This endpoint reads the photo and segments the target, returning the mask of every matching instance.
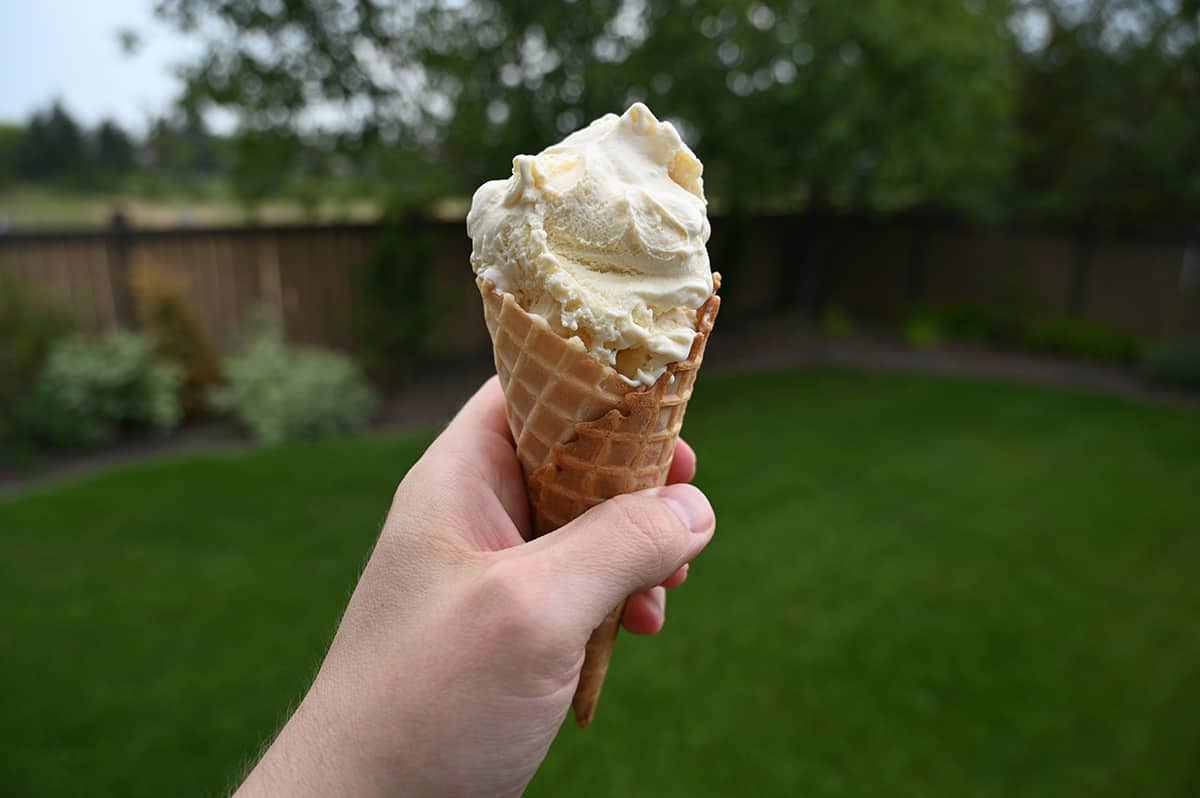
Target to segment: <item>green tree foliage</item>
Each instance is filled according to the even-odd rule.
[[[395,214],[386,219],[372,248],[362,262],[356,264],[352,323],[357,354],[369,374],[380,383],[394,383],[409,376],[427,352],[433,328],[440,310],[435,298],[430,265],[436,255],[437,238],[425,220],[413,214],[401,216]]]
[[[161,117],[153,121],[147,133],[144,145],[146,160],[150,167],[160,172],[177,178],[217,173],[225,166],[225,159],[218,142],[209,132],[202,118],[198,115],[184,112]]]
[[[250,211],[268,197],[281,194],[286,189],[290,177],[298,171],[300,150],[298,138],[295,133],[285,128],[271,128],[263,130],[244,130],[233,139],[233,186],[239,201]]]
[[[118,124],[111,120],[104,120],[95,131],[93,155],[96,167],[102,172],[110,174],[121,174],[130,171],[135,163],[135,145],[132,139]]]
[[[1200,212],[1200,1],[1188,0],[1018,0],[1013,20],[1021,66],[1020,123],[1023,131],[1020,179],[1026,206],[1039,213],[1067,219],[1087,218],[1095,225],[1132,220],[1193,221]]]
[[[15,165],[17,175],[24,178],[35,179],[84,174],[88,159],[84,131],[57,99],[47,110],[33,114],[28,123],[18,151]]]
[[[6,125],[0,124],[0,185],[12,179],[16,171],[16,162],[22,143],[24,135],[24,128],[16,125]]]
[[[107,118],[91,131],[80,125],[60,102],[55,101],[47,109],[33,113],[25,126],[0,127],[0,181],[6,178],[34,182],[51,181],[89,187],[127,175],[137,167],[139,143],[115,121]]]
[[[588,120],[639,99],[679,125],[706,163],[710,195],[732,207],[830,207],[885,212],[917,206],[939,206],[974,218],[1028,213],[1099,228],[1122,221],[1191,222],[1200,210],[1200,0],[858,0],[796,0],[768,3],[751,0],[532,0],[528,2],[411,0],[398,5],[370,0],[158,0],[162,18],[204,36],[208,48],[185,69],[187,108],[232,110],[245,136],[289,142],[281,162],[338,157],[400,191],[467,193],[482,180],[503,175],[512,154],[537,150]]]
[[[916,5],[895,0],[864,0],[851,6],[830,0],[783,3],[645,0],[637,1],[406,3],[239,0],[161,0],[159,14],[184,29],[208,31],[208,49],[187,68],[189,107],[233,110],[245,132],[306,131],[306,145],[368,159],[381,148],[406,154],[396,159],[429,184],[467,193],[482,180],[503,175],[513,153],[538,149],[591,119],[640,99],[679,125],[706,161],[715,198],[736,204],[812,203],[889,210],[927,202],[983,215],[997,208],[1007,172],[1014,85],[1002,4],[938,0]]]

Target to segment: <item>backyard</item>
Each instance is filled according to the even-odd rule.
[[[979,796],[1191,796],[1200,793],[1200,580],[1200,410],[1008,383],[825,369],[703,376],[683,432],[699,453],[698,480],[719,513],[718,537],[672,597],[667,629],[656,639],[621,638],[595,725],[585,732],[567,724],[528,793],[535,796],[862,795]],[[194,456],[164,463],[131,466],[0,502],[0,679],[5,685],[0,781],[9,795],[213,795],[233,785],[306,688],[381,522],[395,484],[434,433],[427,430]]]

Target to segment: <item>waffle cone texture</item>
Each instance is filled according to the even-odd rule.
[[[498,291],[490,281],[477,279],[493,344],[497,372],[506,397],[507,416],[526,481],[535,537],[553,531],[611,497],[665,484],[687,405],[719,307],[720,275],[714,274],[714,292],[697,311],[696,336],[687,358],[671,364],[652,386],[632,385],[611,368],[592,358],[577,339],[567,339],[555,332],[543,318],[527,313],[511,294]],[[573,706],[580,727],[592,721],[625,603],[615,608],[590,638]]]

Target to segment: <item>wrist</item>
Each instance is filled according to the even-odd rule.
[[[366,745],[356,746],[354,740],[367,734],[354,735],[354,722],[332,697],[319,677],[235,795],[236,798],[261,798],[279,796],[303,798],[336,795],[352,798],[372,798],[390,794],[385,774],[399,772],[399,762],[380,762]]]

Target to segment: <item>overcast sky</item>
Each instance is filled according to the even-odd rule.
[[[23,121],[32,110],[46,106],[53,97],[60,97],[76,118],[90,125],[111,116],[129,128],[142,130],[149,115],[163,111],[180,85],[169,70],[187,45],[183,39],[153,20],[153,0],[0,0],[0,121]],[[118,43],[117,30],[130,27],[140,33],[143,46],[136,56],[125,56]]]

